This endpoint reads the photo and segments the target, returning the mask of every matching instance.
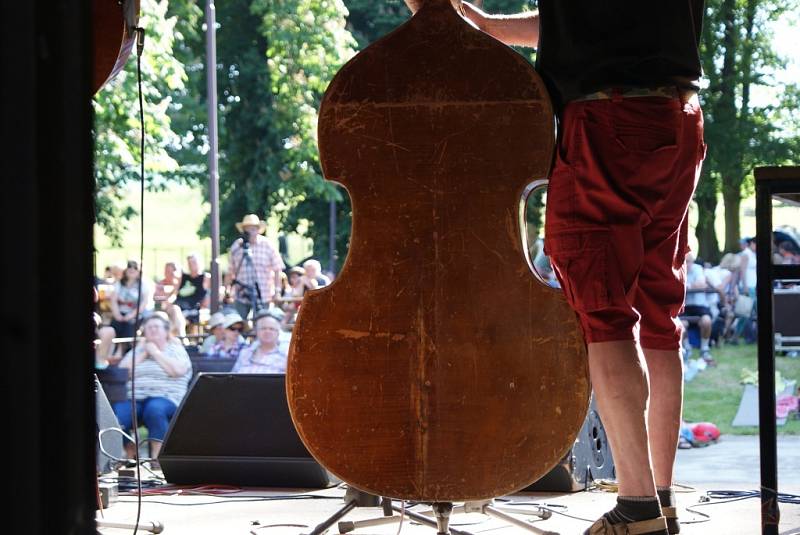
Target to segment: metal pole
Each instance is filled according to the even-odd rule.
[[[780,515],[777,497],[777,462],[775,369],[772,297],[773,293],[772,260],[772,193],[769,183],[757,180],[756,191],[757,232],[756,236],[757,276],[758,367],[759,401],[759,432],[761,471],[761,519],[763,535],[777,535]]]
[[[210,148],[208,165],[209,169],[209,192],[211,208],[210,217],[211,243],[211,312],[213,313],[219,310],[219,299],[220,277],[218,258],[220,253],[219,248],[219,194],[218,185],[219,181],[218,166],[217,98],[216,57],[216,25],[215,8],[213,0],[206,0],[206,52],[208,131]]]

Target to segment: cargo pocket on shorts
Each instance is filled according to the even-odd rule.
[[[608,248],[609,232],[605,230],[571,230],[558,232],[546,237],[546,250],[557,273],[567,300],[576,312],[592,312],[609,307],[608,278]]]

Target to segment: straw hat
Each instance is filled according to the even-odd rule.
[[[208,329],[212,329],[220,325],[223,325],[225,320],[225,315],[221,312],[216,312],[209,317],[208,324]]]
[[[236,227],[239,232],[243,232],[244,226],[258,226],[260,234],[265,232],[267,226],[265,222],[261,221],[259,217],[255,214],[248,214],[244,216],[242,221],[235,224]]]

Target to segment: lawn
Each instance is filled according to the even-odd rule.
[[[744,387],[741,383],[741,371],[746,368],[757,371],[757,350],[755,345],[739,345],[713,349],[713,354],[718,366],[700,372],[685,387],[684,418],[687,422],[711,422],[718,426],[722,433],[745,435],[758,433],[758,427],[732,427],[731,423],[737,411]],[[800,385],[800,358],[776,357],[776,368],[786,380],[796,380]],[[800,419],[789,419],[786,424],[778,427],[778,434],[800,434]]]

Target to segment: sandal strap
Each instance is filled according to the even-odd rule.
[[[604,516],[597,520],[585,533],[585,535],[639,535],[652,532],[667,531],[667,524],[664,515],[656,518],[642,521],[628,523],[610,524]]]
[[[630,535],[638,535],[651,532],[656,532],[660,530],[667,531],[667,524],[664,516],[660,516],[656,518],[627,524],[627,533]]]

